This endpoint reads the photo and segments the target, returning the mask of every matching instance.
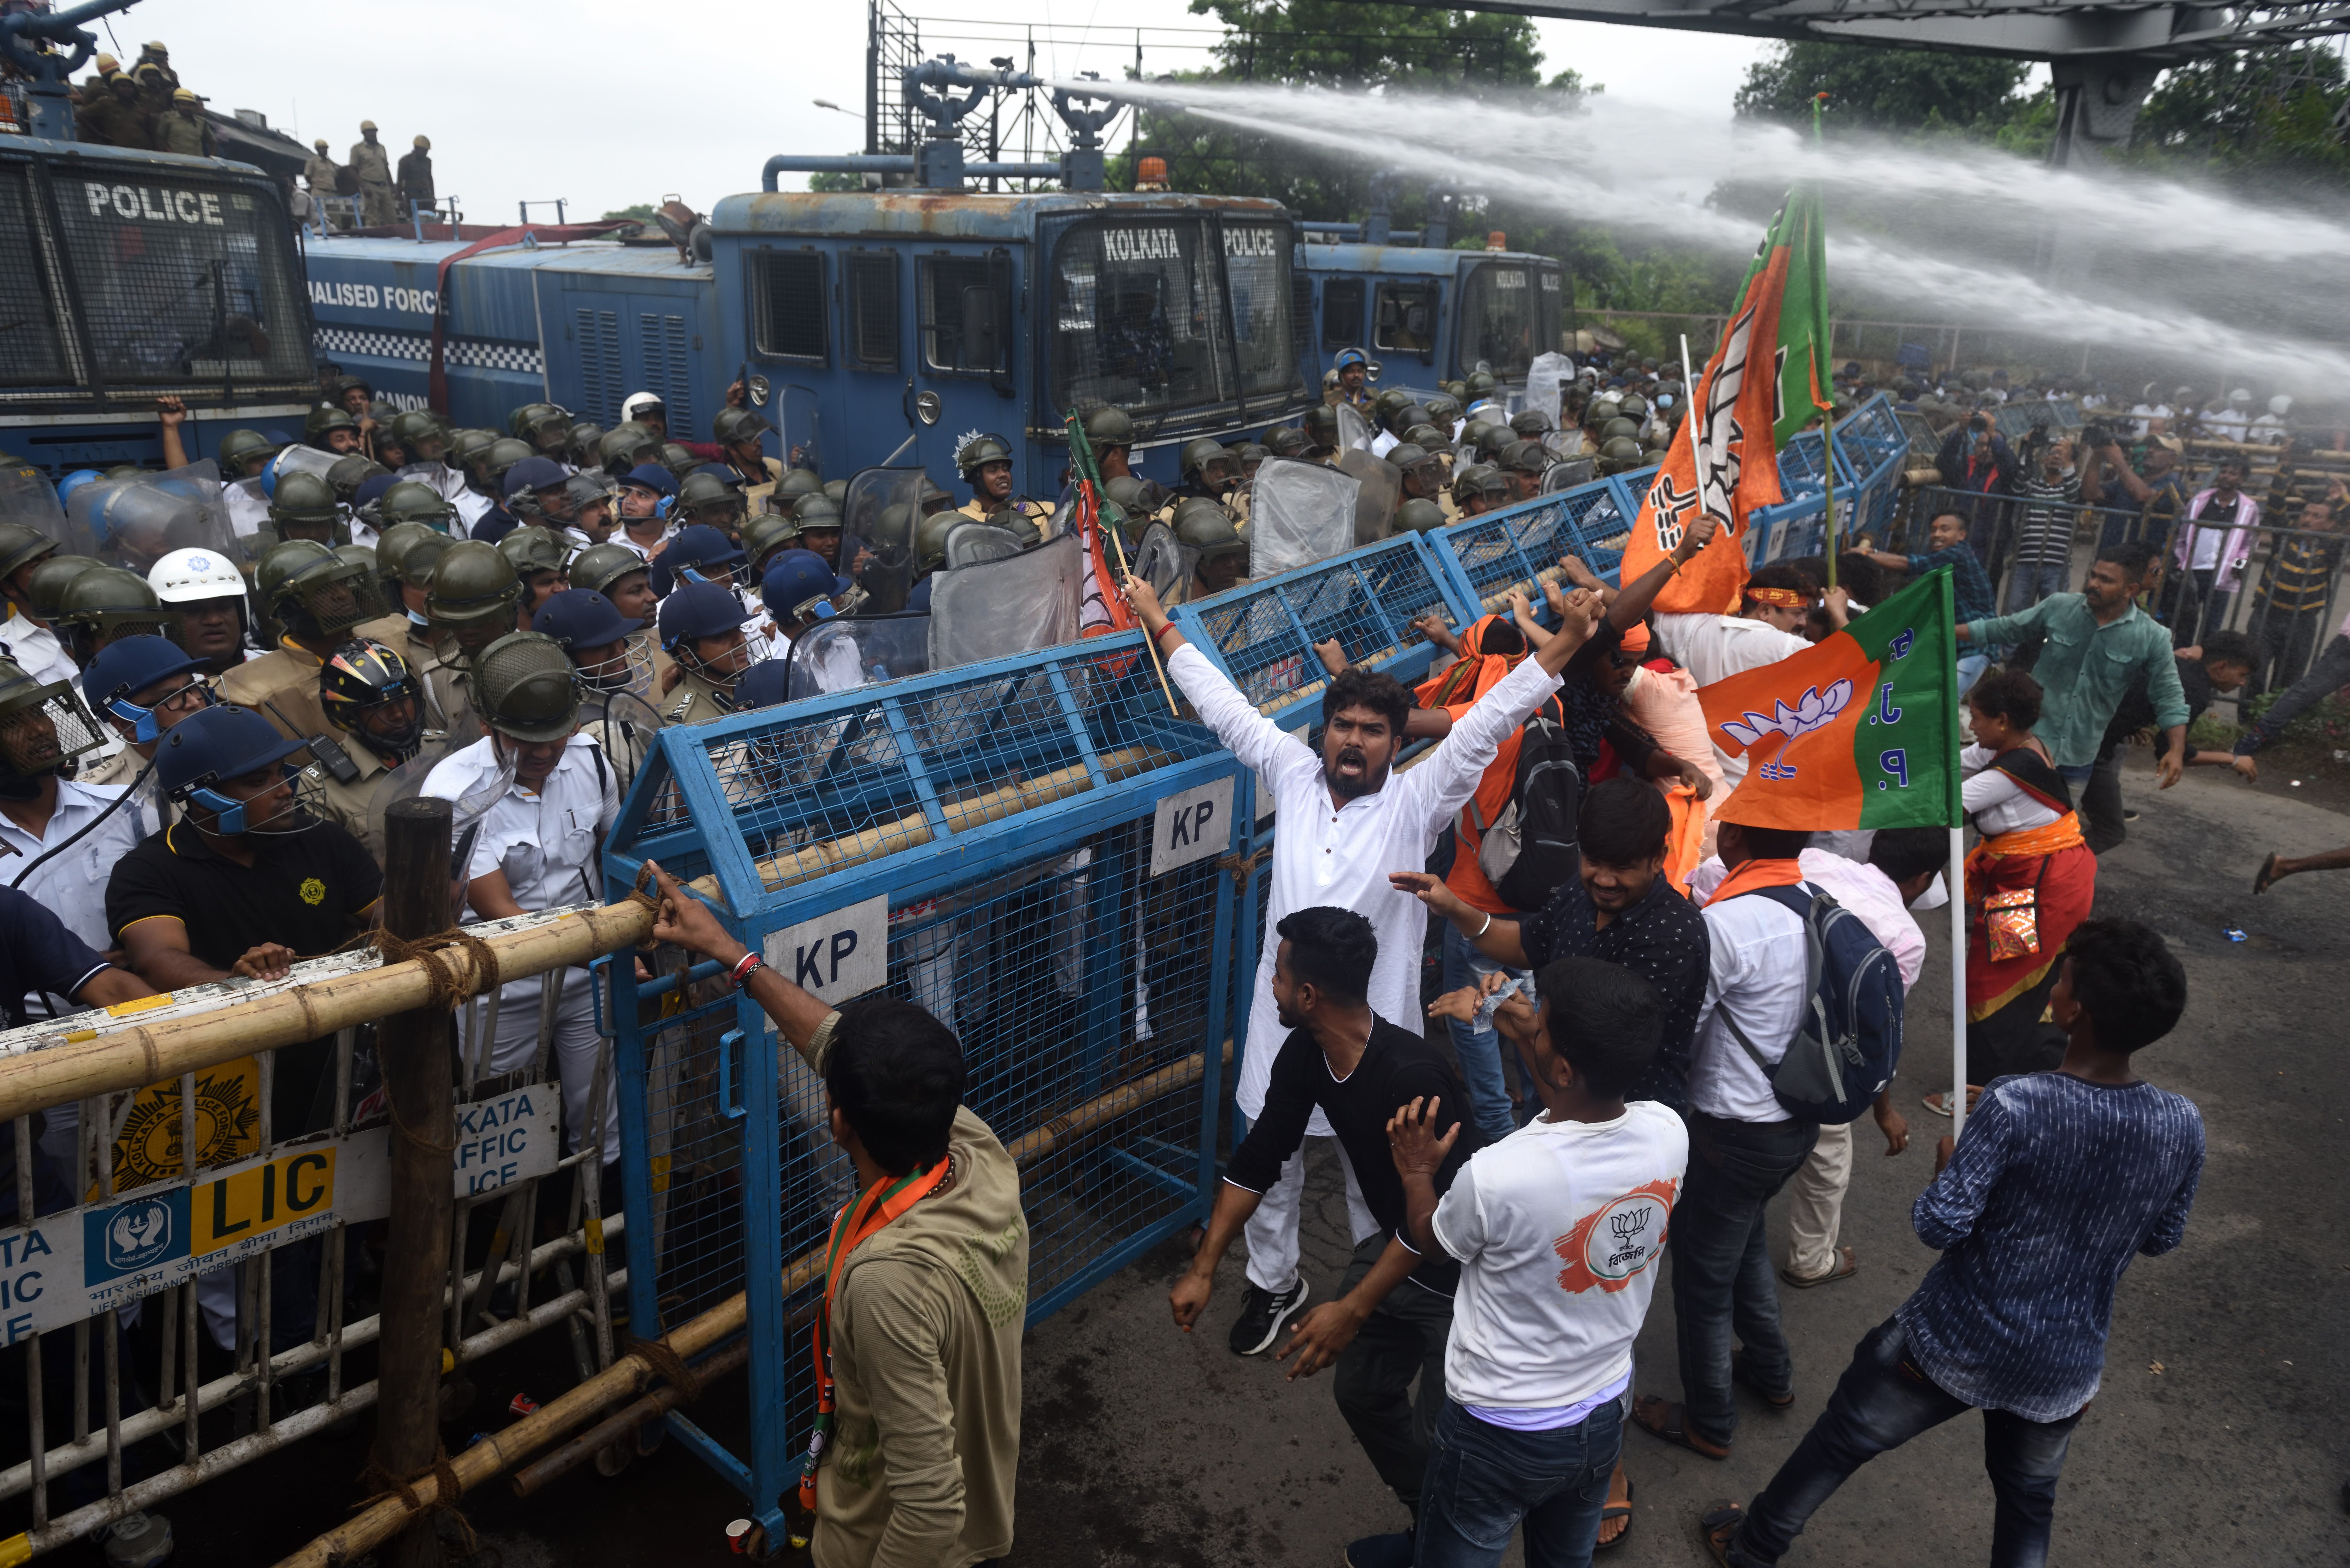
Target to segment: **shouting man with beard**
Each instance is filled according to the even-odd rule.
[[[1419,1028],[1419,970],[1427,919],[1416,898],[1390,882],[1391,873],[1421,870],[1437,840],[1472,794],[1501,743],[1561,685],[1561,671],[1586,640],[1601,607],[1583,590],[1568,597],[1563,630],[1491,689],[1415,767],[1391,776],[1413,693],[1389,675],[1348,666],[1325,690],[1320,752],[1262,715],[1205,654],[1187,644],[1146,582],[1128,578],[1128,598],[1200,716],[1240,761],[1255,770],[1273,793],[1282,829],[1274,840],[1262,951],[1236,1095],[1239,1106],[1253,1121],[1263,1113],[1273,1064],[1286,1033],[1274,993],[1280,925],[1294,911],[1325,906],[1354,910],[1371,922],[1378,952],[1367,997],[1371,1013],[1406,1029]],[[1230,1343],[1237,1355],[1262,1353],[1305,1301],[1307,1289],[1298,1273],[1297,1217],[1304,1174],[1301,1156],[1288,1158],[1245,1223],[1249,1286]],[[1349,1207],[1358,1237],[1376,1231],[1349,1168]],[[1308,1132],[1331,1137],[1329,1123],[1317,1110]]]

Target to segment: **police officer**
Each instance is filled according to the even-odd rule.
[[[246,661],[250,618],[244,577],[228,556],[200,545],[169,552],[149,571],[147,581],[161,606],[179,616],[170,636],[210,677],[224,674]]]
[[[617,540],[583,552],[572,561],[569,573],[574,588],[596,591],[609,599],[621,615],[649,622],[657,611],[658,597],[650,583],[649,566],[641,556]]]
[[[151,128],[140,124],[137,85],[111,55],[101,53],[95,57],[98,74],[79,84],[79,101],[76,118],[76,139],[93,144],[145,148],[151,145]]]
[[[661,646],[680,668],[682,695],[663,709],[662,716],[669,724],[690,724],[721,717],[733,711],[733,688],[735,680],[753,661],[743,629],[742,606],[730,590],[714,583],[683,583],[661,601],[659,621]]]
[[[1361,348],[1350,347],[1339,351],[1333,359],[1333,370],[1336,378],[1336,386],[1325,394],[1325,405],[1334,407],[1342,401],[1367,413],[1373,400],[1368,390],[1369,358]]]
[[[1395,532],[1430,534],[1440,530],[1452,521],[1436,501],[1419,498],[1404,500],[1398,508],[1395,520]]]
[[[1338,423],[1334,408],[1326,405],[1308,408],[1303,419],[1303,431],[1306,444],[1304,459],[1336,467],[1339,456]]]
[[[132,802],[120,803],[124,787],[61,777],[62,766],[115,732],[93,721],[69,685],[37,682],[13,661],[0,657],[0,847],[8,850],[6,880],[50,909],[76,937],[95,948],[109,948],[102,896],[110,867],[157,826]],[[166,659],[177,651],[163,644]],[[150,646],[161,639],[139,639]]]
[[[1510,485],[1508,479],[1498,470],[1489,464],[1472,463],[1457,472],[1452,488],[1452,496],[1461,517],[1477,517],[1509,504]]]
[[[1241,480],[1240,465],[1222,444],[1210,438],[1199,438],[1186,443],[1180,451],[1179,462],[1182,483],[1177,495],[1208,500],[1230,509],[1230,501]]]
[[[359,182],[363,223],[369,227],[394,224],[400,216],[394,191],[393,170],[389,152],[378,140],[378,128],[373,120],[363,120],[359,125],[360,140],[351,146],[347,160]]]
[[[1138,435],[1131,417],[1116,406],[1104,405],[1086,414],[1081,424],[1103,483],[1131,473],[1130,452]]]
[[[741,407],[722,409],[713,420],[712,431],[726,464],[739,479],[743,487],[740,493],[749,511],[762,511],[765,498],[773,493],[785,473],[783,462],[764,453],[764,437],[774,428],[754,411]]]
[[[955,462],[959,474],[972,492],[972,499],[959,510],[968,518],[1013,527],[1015,518],[1025,519],[1041,535],[1051,512],[1042,503],[1014,495],[1013,454],[1007,442],[998,435],[981,433],[967,437],[956,451]],[[830,560],[837,572],[839,565],[837,556]],[[804,530],[807,521],[803,511],[802,517]]]
[[[574,666],[553,639],[520,631],[496,640],[480,657],[478,693],[487,735],[436,764],[423,785],[427,794],[452,801],[480,823],[466,873],[466,901],[474,919],[500,919],[598,898],[600,846],[619,814],[619,779],[600,747],[579,729],[581,693]],[[604,1164],[619,1158],[617,1084],[607,1071],[605,1103],[591,1100],[601,1039],[595,1030],[594,981],[583,966],[507,982],[501,991],[487,1066],[492,1075],[511,1074],[529,1065],[536,1054],[546,988],[557,990],[552,1038],[570,1147],[581,1147],[600,1122]]]
[[[470,738],[478,732],[473,695],[473,665],[490,645],[519,628],[518,610],[525,591],[514,566],[494,546],[476,539],[453,544],[433,566],[427,587],[425,611],[432,633],[428,647],[414,649],[410,661],[424,682],[427,699],[452,736]]]
[[[612,541],[633,553],[640,562],[648,562],[663,550],[675,527],[670,519],[677,493],[676,482],[667,470],[655,463],[645,463],[627,472],[617,483],[620,531]]]
[[[412,150],[400,160],[397,170],[396,191],[401,214],[404,218],[420,209],[431,211],[437,203],[430,153],[431,144],[428,138],[420,134],[413,139]]]
[[[646,426],[625,420],[599,439],[597,449],[598,464],[605,469],[608,477],[618,479],[627,476],[639,466],[659,462],[661,456],[660,442]]]
[[[321,402],[314,407],[305,419],[305,444],[342,456],[362,452],[363,441],[359,421],[344,408],[336,403]]]
[[[141,776],[162,734],[188,716],[217,701],[202,667],[182,649],[164,639],[139,636],[119,639],[100,654],[80,679],[89,710],[122,740],[122,749],[100,760],[85,759],[76,771],[77,782],[92,786],[131,786]],[[151,774],[132,815],[140,819],[140,836],[159,829],[177,815]]]
[[[212,157],[217,155],[217,140],[203,113],[198,96],[185,87],[173,89],[170,107],[156,118],[153,150],[194,157]]]
[[[317,673],[320,707],[349,765],[343,771],[316,764],[311,769],[318,815],[357,836],[379,864],[384,859],[385,846],[373,806],[385,774],[415,758],[422,749],[425,730],[422,684],[400,651],[372,639],[355,638],[339,644]]]
[[[1446,481],[1441,460],[1416,443],[1405,441],[1387,453],[1386,461],[1398,469],[1400,476],[1399,492],[1404,499],[1424,499],[1439,504],[1441,513],[1441,498],[1445,497]]]
[[[276,648],[226,672],[218,684],[224,701],[262,712],[289,739],[302,741],[325,732],[327,721],[317,697],[319,669],[365,618],[370,575],[318,541],[301,539],[278,544],[263,556],[255,569],[255,595],[263,612],[282,628]]]
[[[763,577],[766,566],[775,556],[785,549],[798,547],[799,530],[795,518],[785,513],[767,512],[754,514],[743,524],[741,545],[746,560],[747,574],[753,581]],[[949,514],[950,524],[962,521]]]
[[[415,649],[431,644],[431,628],[425,613],[430,578],[434,564],[456,542],[426,523],[411,519],[389,523],[375,546],[376,576],[384,592],[395,602],[389,614],[359,623],[352,636],[385,644],[413,663]]]
[[[303,171],[303,178],[311,194],[318,198],[331,197],[339,194],[340,167],[331,158],[328,142],[322,137],[314,141],[314,154],[306,161]]]
[[[1263,443],[1274,456],[1292,459],[1303,459],[1310,454],[1310,446],[1305,431],[1298,427],[1278,426],[1267,429],[1263,437]]]
[[[646,624],[642,619],[622,616],[607,597],[595,590],[575,587],[552,596],[535,616],[532,630],[560,644],[576,669],[584,690],[594,692],[627,691],[650,699],[654,690],[655,670],[645,640],[636,635]]]
[[[330,545],[347,542],[349,535],[343,522],[343,508],[329,481],[322,475],[299,469],[282,473],[276,482],[266,511],[267,528],[255,535],[249,547],[257,557],[275,544],[299,538]]]
[[[499,540],[496,548],[514,566],[524,590],[517,612],[522,618],[531,618],[548,599],[571,587],[566,573],[570,552],[561,536],[547,527],[533,524],[515,528]]]
[[[700,525],[714,529],[734,543],[740,544],[743,524],[747,513],[743,492],[726,472],[712,465],[690,473],[680,484],[671,516],[682,525]]]
[[[801,497],[793,513],[800,529],[800,546],[820,556],[836,573],[839,571],[843,521],[839,504],[833,497],[818,493]],[[957,514],[967,519],[996,521],[1008,524],[1015,519],[991,514],[983,515],[974,512],[977,502],[960,509]]]
[[[577,501],[570,489],[570,475],[562,465],[546,457],[532,455],[516,460],[504,471],[501,480],[505,512],[520,525],[537,524],[551,532],[567,528],[576,517]]]
[[[0,622],[0,648],[44,682],[72,680],[78,673],[47,621],[36,611],[30,583],[39,566],[57,556],[57,541],[26,524],[0,521],[0,606],[9,613]]]
[[[166,610],[144,576],[128,569],[100,565],[75,575],[59,592],[57,612],[49,618],[66,651],[78,670],[85,670],[109,643],[122,637],[140,635],[164,636],[178,619],[176,612]]]
[[[1178,543],[1195,556],[1193,574],[1175,586],[1171,603],[1189,603],[1228,589],[1243,581],[1248,568],[1249,548],[1222,508],[1193,497],[1177,504],[1174,530]]]
[[[1508,484],[1511,499],[1514,502],[1529,500],[1538,493],[1541,480],[1550,464],[1550,454],[1537,441],[1521,439],[1510,442],[1502,450],[1500,466]]]

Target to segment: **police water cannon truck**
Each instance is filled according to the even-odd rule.
[[[252,164],[76,141],[69,75],[88,60],[97,40],[80,26],[133,0],[96,0],[68,10],[0,16],[0,56],[22,76],[28,135],[0,137],[0,231],[10,236],[15,262],[0,272],[0,446],[55,479],[73,470],[162,462],[154,405],[159,395],[178,397],[192,415],[182,431],[192,459],[215,455],[220,439],[238,426],[296,429],[317,393],[297,231],[277,182]]]
[[[758,191],[724,197],[682,237],[548,239],[547,229],[517,230],[487,244],[334,236],[313,244],[306,261],[320,353],[401,406],[427,406],[438,370],[441,410],[459,424],[504,430],[508,409],[543,400],[609,429],[631,392],[659,395],[673,439],[705,439],[732,384],[773,430],[768,452],[842,477],[872,465],[918,466],[949,478],[956,449],[972,433],[997,435],[1014,451],[1015,492],[1050,501],[1067,464],[1064,417],[1069,407],[1115,403],[1136,419],[1137,468],[1172,485],[1184,441],[1296,421],[1319,393],[1301,370],[1295,281],[1296,226],[1274,201],[1105,191],[1100,130],[1117,107],[1106,95],[1063,88],[1053,94],[1072,144],[1055,162],[966,162],[956,126],[997,93],[1045,85],[1024,74],[940,57],[908,67],[901,85],[929,131],[914,153],[768,158]],[[786,171],[866,175],[879,189],[801,193],[779,188]],[[1032,189],[1001,195],[965,188],[976,179],[1021,180]]]

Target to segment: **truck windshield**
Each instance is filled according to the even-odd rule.
[[[1182,213],[1077,221],[1065,227],[1055,243],[1049,283],[1051,384],[1056,409],[1095,401],[1159,413],[1232,403],[1241,395],[1268,404],[1292,389],[1296,374],[1292,347],[1291,237],[1285,221],[1213,221],[1198,213]]]
[[[1535,292],[1527,265],[1517,260],[1486,262],[1471,271],[1461,294],[1456,375],[1464,378],[1480,368],[1480,360],[1495,376],[1505,380],[1523,378],[1534,353],[1549,345],[1538,344]]]

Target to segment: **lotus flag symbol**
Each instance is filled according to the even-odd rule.
[[[1721,728],[1743,745],[1752,746],[1765,733],[1775,732],[1782,736],[1782,744],[1771,761],[1762,764],[1757,771],[1760,778],[1775,780],[1795,777],[1796,767],[1780,762],[1793,740],[1832,723],[1850,702],[1854,690],[1850,680],[1838,680],[1824,689],[1808,687],[1792,709],[1783,698],[1776,702],[1772,715],[1748,710],[1740,720],[1722,721]]]

